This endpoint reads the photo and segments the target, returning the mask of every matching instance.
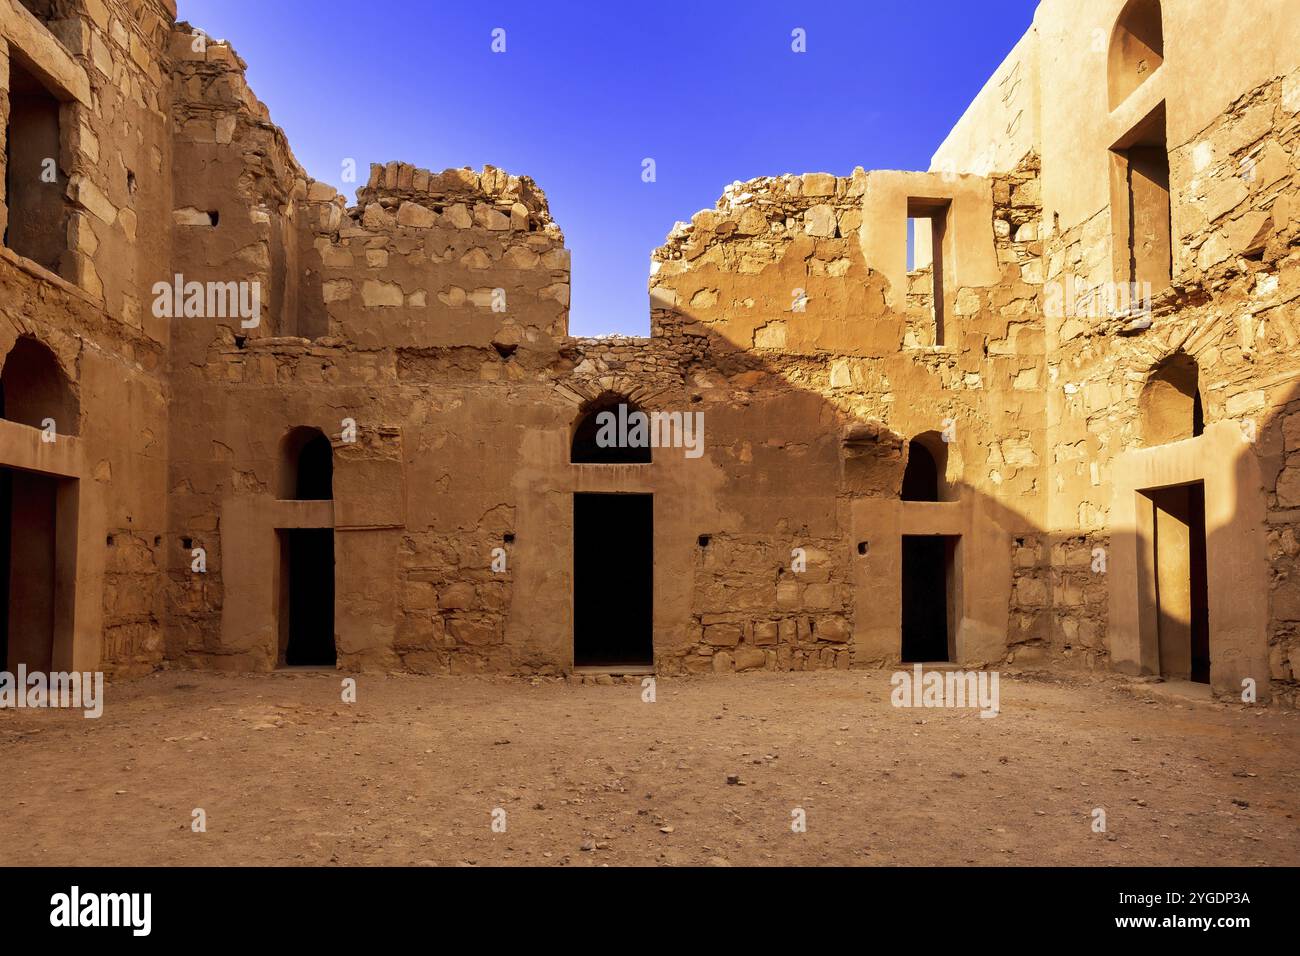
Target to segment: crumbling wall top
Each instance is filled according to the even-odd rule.
[[[436,172],[396,161],[383,164],[371,164],[369,181],[357,191],[357,208],[362,209],[373,203],[395,207],[408,202],[441,212],[442,208],[460,203],[471,209],[486,207],[479,215],[490,217],[494,212],[516,230],[543,232],[563,242],[562,233],[550,214],[548,201],[543,191],[531,177],[513,175],[488,164],[478,173],[467,166]],[[315,199],[329,187],[316,182],[314,189]]]
[[[858,166],[849,177],[840,177],[827,173],[786,174],[734,182],[726,186],[715,207],[696,212],[689,222],[677,222],[662,245],[652,252],[652,268],[657,276],[660,263],[676,260],[695,260],[716,247],[738,242],[751,246],[756,243],[783,244],[796,236],[805,235],[815,238],[832,238],[852,235],[862,222],[854,212],[861,204],[867,181],[865,171]]]

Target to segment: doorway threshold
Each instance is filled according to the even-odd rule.
[[[1156,680],[1148,679],[1135,681],[1132,686],[1134,690],[1177,703],[1214,703],[1214,698],[1210,684],[1190,681],[1186,679],[1166,678]]]
[[[654,665],[617,665],[599,666],[587,665],[574,667],[572,673],[579,676],[597,676],[601,675],[622,676],[653,676],[656,672]]]

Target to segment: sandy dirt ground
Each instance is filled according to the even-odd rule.
[[[0,864],[155,865],[527,865],[1026,864],[1213,865],[1300,864],[1300,715],[1273,709],[1175,701],[1118,677],[1002,677],[1000,716],[982,720],[974,710],[893,708],[887,672],[763,673],[658,682],[653,703],[643,702],[641,684],[585,685],[552,680],[359,676],[356,703],[341,702],[341,674],[310,671],[239,677],[174,671],[108,686],[104,716],[94,721],[70,711],[0,710]],[[1094,808],[1105,809],[1106,833],[1093,832]],[[196,807],[206,812],[206,833],[192,828]],[[802,810],[807,832],[793,832],[796,810]]]

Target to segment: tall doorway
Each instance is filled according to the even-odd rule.
[[[650,666],[653,662],[653,496],[648,494],[618,494],[578,493],[574,494],[574,665],[581,667]]]
[[[0,595],[3,599],[3,612],[0,616],[0,664],[13,673],[21,663],[30,671],[50,672],[53,668],[56,591],[56,519],[58,479],[36,473],[11,469],[0,469]]]
[[[292,529],[279,531],[281,559],[280,618],[280,662],[286,666],[334,667],[337,662],[334,621],[335,589],[334,533],[332,529]]]
[[[1144,493],[1151,503],[1151,557],[1154,574],[1157,637],[1160,675],[1207,684],[1210,678],[1210,655],[1207,556],[1204,483],[1199,483],[1151,490]]]
[[[955,606],[953,591],[953,575],[957,538],[933,535],[905,535],[902,539],[902,637],[901,660],[906,663],[932,663],[952,660],[952,610]]]

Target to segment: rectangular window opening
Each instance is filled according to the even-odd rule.
[[[945,274],[946,242],[950,202],[946,200],[908,199],[907,262],[909,311],[920,311],[931,318],[929,328],[922,330],[918,344],[940,346],[945,345],[945,320],[947,312]]]
[[[59,164],[61,139],[60,118],[62,104],[15,55],[10,60],[10,105],[5,144],[5,197],[7,208],[4,242],[12,251],[57,274],[61,274],[67,246],[67,179]]]
[[[1172,223],[1170,193],[1170,172],[1166,132],[1165,106],[1162,104],[1111,149],[1111,193],[1115,270],[1118,281],[1132,284],[1137,294],[1132,301],[1145,301],[1144,292],[1155,293],[1166,289],[1172,282]]]

